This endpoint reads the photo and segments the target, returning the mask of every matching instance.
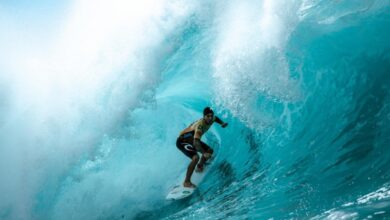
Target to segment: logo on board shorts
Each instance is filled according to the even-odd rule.
[[[195,151],[195,150],[191,144],[185,143],[184,148],[189,151]]]

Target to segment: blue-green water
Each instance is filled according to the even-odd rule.
[[[125,54],[123,63],[98,74],[94,72],[84,75],[91,67],[79,67],[65,69],[66,74],[59,79],[54,77],[31,84],[20,78],[0,75],[0,109],[2,113],[0,117],[0,173],[2,178],[0,186],[0,219],[390,219],[390,2],[385,0],[359,1],[260,1],[223,1],[186,3],[182,1],[162,2],[167,12],[156,19],[143,23],[141,37],[134,37],[121,28],[116,43],[95,60],[112,64],[116,54]],[[213,168],[192,198],[178,201],[166,201],[164,196],[190,162],[175,146],[177,134],[193,121],[201,117],[201,111],[206,106],[212,106],[218,115],[230,125],[224,129],[215,124],[203,140],[218,151]],[[41,91],[41,82],[55,82]],[[83,77],[73,76],[66,71],[80,72]],[[45,94],[43,100],[36,96],[53,92],[54,96]]]

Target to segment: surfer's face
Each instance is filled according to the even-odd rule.
[[[210,124],[211,123],[213,118],[213,115],[214,114],[210,113],[204,116],[205,123],[206,122],[208,124]]]

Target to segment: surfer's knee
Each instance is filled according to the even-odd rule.
[[[199,156],[197,155],[195,155],[192,157],[192,161],[197,163],[199,160]]]
[[[213,152],[213,149],[209,148],[211,149],[208,149],[208,153],[213,154],[214,150]]]

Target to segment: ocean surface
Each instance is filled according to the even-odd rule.
[[[390,0],[384,0],[302,0],[280,1],[271,0],[189,1],[182,0],[100,1],[68,1],[31,3],[24,1],[4,1],[0,6],[0,219],[102,219],[330,219],[390,219]],[[230,124],[224,129],[216,123],[202,139],[216,150],[212,168],[194,195],[179,201],[164,200],[168,191],[188,167],[189,161],[175,146],[178,133],[192,122],[202,117],[202,109],[210,105],[220,118]]]

